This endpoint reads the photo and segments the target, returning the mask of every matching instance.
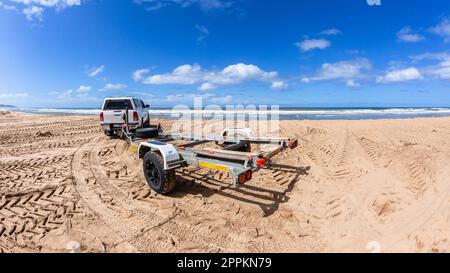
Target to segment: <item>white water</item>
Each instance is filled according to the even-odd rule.
[[[345,109],[324,109],[320,108],[302,109],[290,109],[270,110],[270,108],[265,112],[259,112],[255,110],[244,110],[240,109],[236,110],[216,110],[208,109],[204,110],[168,109],[153,109],[149,110],[150,115],[165,117],[174,117],[195,115],[202,114],[206,117],[210,117],[213,115],[261,115],[266,114],[269,116],[276,115],[290,119],[306,119],[311,118],[316,119],[339,118],[348,119],[359,118],[363,119],[388,117],[386,118],[405,117],[450,116],[450,108],[386,108],[376,109],[364,108],[353,109],[349,108]],[[85,115],[99,115],[101,109],[68,109],[46,108],[18,108],[9,110],[45,114],[62,114]]]

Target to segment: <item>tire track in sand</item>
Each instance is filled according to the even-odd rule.
[[[187,241],[201,247],[205,252],[213,251],[214,252],[226,250],[226,246],[218,245],[227,243],[218,241],[214,237],[203,234],[204,230],[196,230],[192,227],[179,222],[175,219],[179,210],[176,207],[172,208],[163,216],[157,214],[148,203],[134,200],[125,192],[110,182],[104,170],[102,170],[98,157],[101,153],[99,148],[106,143],[97,139],[83,146],[80,150],[76,152],[73,163],[73,169],[76,186],[77,191],[88,206],[94,212],[113,230],[124,239],[135,246],[138,250],[148,252],[177,252],[182,251],[182,247],[179,246],[182,242]]]

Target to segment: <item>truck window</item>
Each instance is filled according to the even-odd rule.
[[[129,109],[133,109],[133,107],[130,100],[107,100],[105,103],[103,111],[104,110],[123,110],[127,108]]]
[[[134,103],[136,108],[141,108],[141,105],[139,100],[135,99],[134,98]]]

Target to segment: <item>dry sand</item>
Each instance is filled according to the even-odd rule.
[[[300,138],[300,147],[285,153],[276,160],[274,166],[256,173],[253,180],[238,191],[230,187],[227,175],[219,172],[189,168],[178,171],[178,182],[175,193],[168,196],[157,195],[149,190],[143,177],[140,162],[132,157],[123,141],[110,139],[100,131],[96,117],[64,116],[46,116],[12,113],[6,113],[0,117],[0,252],[64,252],[69,241],[81,242],[82,251],[97,252],[378,252],[450,252],[450,118],[436,118],[400,120],[342,121],[282,121],[282,135]]]

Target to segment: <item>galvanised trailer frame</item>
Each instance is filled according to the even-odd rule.
[[[143,160],[143,168],[145,177],[150,187],[158,193],[167,194],[175,188],[175,170],[182,167],[191,166],[221,171],[230,173],[232,178],[232,185],[236,188],[252,179],[253,173],[265,166],[271,165],[271,159],[287,149],[295,149],[298,145],[298,140],[294,138],[271,138],[255,137],[253,131],[248,128],[233,128],[225,129],[219,136],[206,136],[198,137],[164,133],[160,126],[145,129],[153,132],[151,137],[146,139],[137,137],[139,130],[131,134],[126,123],[123,127],[123,134],[129,141],[131,150],[136,154],[138,158]],[[270,144],[271,148],[252,152],[252,145]],[[199,148],[199,146],[210,143],[215,143],[218,148]]]

